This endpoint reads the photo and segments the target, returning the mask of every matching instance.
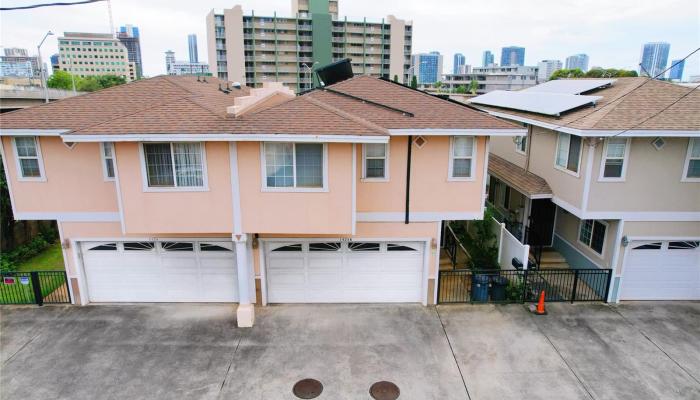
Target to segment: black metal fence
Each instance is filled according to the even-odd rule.
[[[33,271],[31,272],[3,272],[0,284],[0,304],[38,304],[36,305],[50,304],[71,303],[70,293],[68,287],[68,283],[67,276],[65,271]]]
[[[612,269],[557,269],[535,270],[481,270],[458,269],[440,271],[438,282],[438,303],[520,303],[536,301],[541,292],[545,291],[545,300],[549,302],[570,302],[583,301],[606,302],[610,286],[612,274]]]

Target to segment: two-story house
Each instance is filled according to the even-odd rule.
[[[1,150],[16,219],[58,220],[72,296],[76,302],[235,302],[239,326],[251,326],[255,317],[252,303],[337,302],[414,302],[426,304],[435,301],[441,221],[479,219],[483,217],[490,136],[525,135],[526,129],[503,119],[384,80],[362,75],[297,96],[278,84],[252,89],[210,78],[156,77],[0,116]]]
[[[521,138],[494,138],[491,143],[489,200],[503,216],[509,229],[526,242],[550,246],[561,254],[571,268],[612,268],[615,275],[610,300],[645,300],[700,299],[700,90],[646,78],[598,79],[555,80],[518,92],[494,92],[473,99],[471,103],[495,116],[522,124],[529,132]]]

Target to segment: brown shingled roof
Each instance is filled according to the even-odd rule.
[[[147,133],[151,132],[166,133],[196,133],[204,131],[211,133],[226,132],[226,107],[233,105],[234,97],[248,95],[249,88],[234,89],[228,95],[218,90],[220,83],[226,83],[215,78],[207,78],[207,83],[198,82],[196,77],[158,76],[102,90],[0,115],[0,127],[4,129],[62,129],[83,134],[88,133]],[[194,126],[193,120],[199,125]]]
[[[395,83],[367,76],[360,76],[329,86],[330,90],[319,89],[274,106],[237,117],[227,113],[227,107],[233,106],[235,97],[249,95],[249,88],[233,89],[229,95],[219,90],[219,85],[226,83],[215,78],[207,78],[207,83],[199,82],[195,76],[160,76],[1,115],[0,126],[4,129],[63,129],[72,134],[196,134],[200,133],[259,134],[363,135],[388,135],[388,129],[514,129],[518,126],[470,107],[453,103]]]
[[[560,117],[555,117],[497,107],[474,105],[480,109],[507,114],[565,127],[586,130],[626,130],[630,129],[641,130],[700,130],[700,90],[663,81],[654,80],[644,77],[616,78],[612,86],[584,94],[604,97],[593,107],[585,107],[565,113]]]
[[[488,172],[530,198],[537,197],[551,197],[552,191],[547,182],[542,178],[492,153],[489,153]]]

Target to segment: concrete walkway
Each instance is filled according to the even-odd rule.
[[[700,303],[679,302],[675,303],[631,303],[614,307],[597,304],[550,304],[548,316],[538,317],[528,314],[522,305],[468,305],[429,307],[413,305],[299,305],[271,306],[257,309],[256,327],[249,329],[235,328],[235,305],[114,305],[79,307],[61,306],[0,306],[0,399],[175,399],[295,399],[290,390],[297,380],[308,377],[320,380],[325,388],[319,399],[369,399],[368,387],[378,380],[390,380],[400,386],[402,399],[700,399]]]

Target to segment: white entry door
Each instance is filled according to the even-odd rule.
[[[646,241],[648,242],[630,242],[631,247],[627,256],[620,297],[621,300],[700,300],[700,241]]]
[[[392,302],[420,302],[422,287],[424,242],[381,242],[365,241],[361,242],[319,241],[309,242],[297,241],[265,243],[267,291],[268,303],[349,303]]]
[[[236,267],[233,243],[229,241],[151,241],[147,242],[82,242],[82,256],[87,285],[89,301],[96,302],[238,302]]]

